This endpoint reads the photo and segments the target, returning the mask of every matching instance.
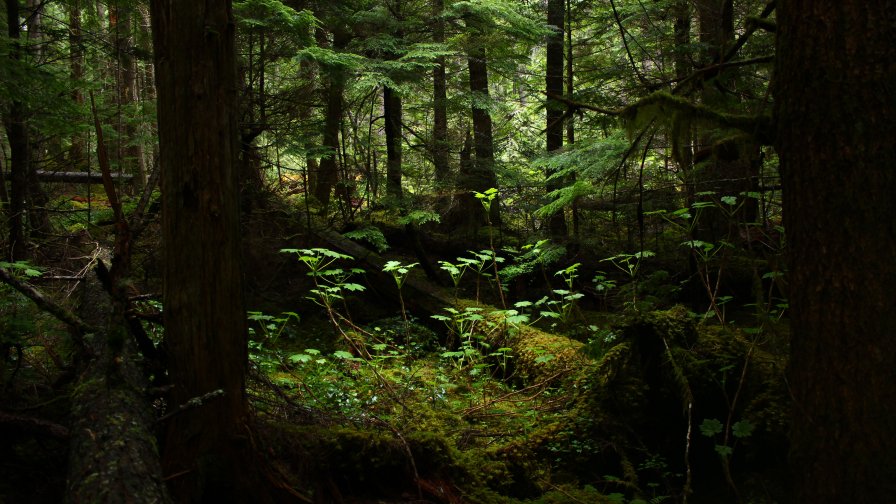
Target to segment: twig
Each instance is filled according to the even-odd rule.
[[[195,397],[180,405],[173,411],[163,416],[156,420],[156,423],[160,423],[169,419],[188,410],[203,406],[205,402],[213,398],[219,397],[224,395],[224,389],[216,389],[201,396]]]
[[[0,280],[9,285],[30,299],[40,308],[77,331],[75,338],[79,345],[83,345],[82,335],[88,333],[96,332],[97,329],[89,325],[71,312],[48,298],[42,293],[30,285],[15,278],[7,269],[0,267]]]

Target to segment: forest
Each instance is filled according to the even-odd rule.
[[[896,0],[808,0],[4,0],[0,64],[0,503],[650,503],[886,503],[896,495],[896,230]]]

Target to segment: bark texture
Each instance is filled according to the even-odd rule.
[[[162,203],[163,248],[165,252],[163,295],[172,408],[219,389],[224,394],[172,417],[168,423],[162,461],[175,497],[182,502],[244,500],[237,492],[242,472],[237,453],[242,452],[247,410],[244,389],[247,360],[247,332],[241,278],[238,191],[239,150],[236,66],[234,48],[234,25],[230,0],[208,3],[158,0],[151,3],[158,101]]]
[[[562,149],[564,129],[563,118],[564,114],[563,105],[551,97],[563,96],[564,28],[564,0],[549,0],[547,4],[547,24],[557,30],[548,37],[546,52],[546,92],[548,99],[546,106],[546,149],[549,153]],[[564,237],[567,233],[567,227],[563,212],[559,211],[549,217],[548,224],[551,235],[557,237]],[[554,179],[548,181],[546,188],[548,192],[560,189],[564,186],[564,179]],[[554,175],[553,170],[548,170],[547,177]]]
[[[170,502],[163,479],[154,431],[155,416],[145,392],[147,384],[137,361],[135,343],[127,331],[122,305],[115,306],[95,276],[91,275],[83,288],[82,313],[84,321],[99,329],[83,338],[90,356],[79,369],[79,379],[72,396],[69,467],[66,497],[67,503],[118,503],[153,504]]]
[[[450,145],[448,135],[447,94],[446,57],[440,56],[436,58],[433,70],[433,127],[432,150],[435,178],[440,191],[444,190],[449,182],[450,172],[449,156],[450,152]],[[433,0],[433,42],[440,43],[445,43],[444,0]]]
[[[875,503],[892,501],[896,491],[896,369],[892,361],[896,351],[896,318],[892,288],[896,283],[896,128],[896,44],[896,0],[791,0],[779,3],[775,79],[777,137],[785,199],[785,223],[790,251],[791,316],[792,334],[790,382],[795,402],[792,431],[792,462],[796,493],[794,502],[833,503]]]
[[[387,157],[387,194],[399,203],[403,195],[402,186],[402,135],[401,131],[402,123],[402,99],[395,89],[385,86],[383,93],[385,124],[385,130]]]

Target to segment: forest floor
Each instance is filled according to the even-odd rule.
[[[589,283],[568,257],[540,263],[518,243],[516,254],[487,244],[474,251],[449,251],[424,257],[442,276],[434,281],[423,273],[420,254],[397,234],[387,254],[354,258],[308,231],[303,218],[276,208],[254,215],[246,245],[251,367],[249,388],[258,446],[285,485],[307,502],[530,502],[534,503],[749,502],[786,502],[787,395],[784,380],[787,327],[773,317],[753,317],[743,324],[721,323],[683,306],[656,286],[628,287],[619,282]],[[74,378],[68,374],[66,334],[54,321],[15,298],[4,305],[4,322],[25,344],[9,347],[3,370],[3,436],[0,440],[0,502],[58,502],[65,491],[69,397]],[[93,246],[103,240],[98,229],[85,229],[48,249],[46,278],[82,273]],[[155,239],[151,232],[137,248],[139,278],[134,285],[142,294],[159,292]],[[142,305],[149,334],[162,337],[157,321],[158,300],[149,295]],[[63,280],[42,281],[61,300],[74,286]],[[521,271],[511,279],[494,273],[513,267]],[[381,271],[352,271],[378,264]]]

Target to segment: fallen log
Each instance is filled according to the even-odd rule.
[[[101,172],[67,172],[55,171],[37,170],[36,175],[37,179],[42,182],[71,183],[82,183],[99,184],[103,183],[103,176]],[[133,174],[111,173],[112,180],[119,182],[131,182],[133,179]]]
[[[88,275],[82,295],[82,317],[86,323],[98,329],[84,337],[88,358],[80,365],[77,383],[72,394],[69,465],[66,498],[67,503],[170,503],[162,475],[153,429],[155,418],[146,390],[146,380],[137,362],[134,340],[128,332],[123,307],[113,302],[95,275]]]

